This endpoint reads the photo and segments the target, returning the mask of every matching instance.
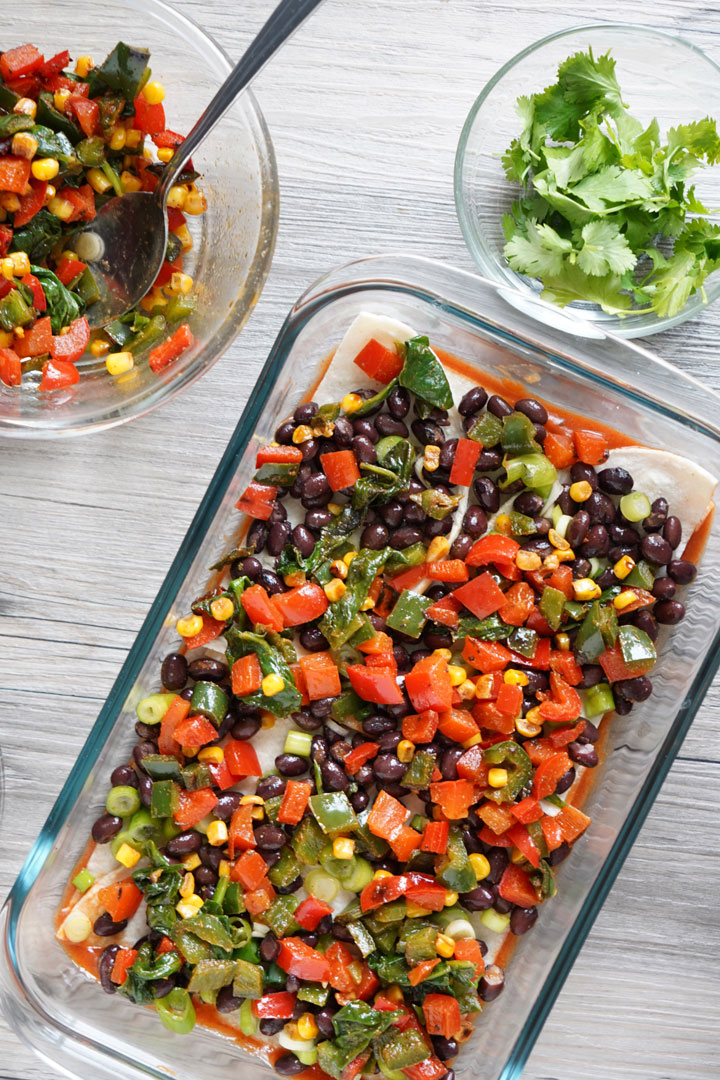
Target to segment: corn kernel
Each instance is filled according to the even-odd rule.
[[[344,594],[347,588],[344,582],[339,578],[335,578],[324,586],[324,591],[327,597],[330,602],[337,602]]]
[[[264,806],[264,800],[261,796],[257,795],[242,795],[240,802],[241,805],[253,805]]]
[[[106,368],[110,375],[120,375],[125,373],[134,367],[134,358],[132,353],[128,351],[109,354],[106,359]]]
[[[333,857],[342,860],[348,860],[354,858],[355,842],[352,838],[344,837],[337,837],[332,844],[332,849]]]
[[[202,630],[203,624],[202,616],[194,614],[179,619],[176,624],[176,630],[181,637],[190,638],[196,635]]]
[[[360,605],[360,611],[365,611],[372,610],[375,606],[375,600],[369,597]]]
[[[574,502],[581,503],[587,501],[594,492],[591,485],[587,480],[571,483],[569,490],[570,497]]]
[[[407,764],[411,762],[415,753],[415,745],[411,740],[403,739],[398,744],[396,750],[396,755],[402,763]]]
[[[560,632],[555,635],[555,643],[559,651],[570,651],[570,639],[568,633]]]
[[[358,394],[350,393],[344,396],[341,401],[341,408],[344,413],[351,414],[357,411],[362,406],[363,400]]]
[[[55,92],[53,98],[55,108],[60,112],[64,112],[66,104],[71,94],[70,90],[66,89],[62,89]]]
[[[176,904],[176,910],[180,917],[184,919],[192,918],[197,915],[198,908],[187,900],[182,900]]]
[[[510,854],[510,859],[513,864],[521,864],[527,861],[523,853],[517,848],[513,848]]]
[[[448,667],[448,671],[450,678],[451,684],[454,688],[462,684],[467,678],[467,673],[465,669],[459,665],[450,664]]]
[[[516,565],[520,570],[527,571],[533,571],[538,569],[542,564],[542,559],[536,552],[520,549],[515,556],[515,561]]]
[[[459,894],[454,891],[447,891],[445,896],[444,903],[444,907],[452,907],[458,902],[459,898]]]
[[[470,679],[466,679],[456,688],[459,695],[462,699],[467,701],[471,700],[475,697],[476,687],[475,683]]]
[[[613,571],[616,577],[620,580],[624,580],[632,571],[637,563],[627,554],[621,557],[613,566]]]
[[[503,680],[506,684],[524,686],[528,684],[528,677],[526,673],[520,670],[514,669],[507,669],[503,674]]]
[[[165,88],[159,81],[151,81],[146,84],[142,92],[145,99],[150,105],[156,105],[161,103],[165,98]]]
[[[380,869],[375,872],[373,876],[373,880],[382,880],[388,878],[393,877],[393,874],[389,871],[382,869]]]
[[[559,562],[573,561],[576,556],[571,547],[566,549],[556,549],[553,553],[554,558]]]
[[[233,601],[228,597],[219,597],[211,602],[210,607],[211,616],[218,621],[226,621],[233,617],[235,609]]]
[[[479,882],[485,879],[491,871],[491,865],[485,855],[478,853],[472,853],[467,857],[470,863],[476,876],[476,880]]]
[[[195,879],[192,872],[186,872],[182,879],[179,889],[180,895],[185,899],[189,898],[195,891]]]
[[[392,984],[385,989],[383,993],[384,997],[393,1003],[398,1004],[404,1002],[404,996],[402,988],[397,984]]]
[[[197,756],[199,761],[207,762],[211,762],[215,764],[221,764],[224,760],[224,751],[222,747],[218,746],[208,746],[200,749]]]
[[[423,466],[426,471],[435,471],[439,468],[440,460],[440,447],[433,444],[429,444],[424,447]]]
[[[8,192],[0,194],[0,206],[9,213],[16,213],[20,208],[20,198],[16,193]]]
[[[16,156],[29,160],[34,158],[38,149],[38,141],[28,132],[18,132],[12,137],[11,153]]]
[[[0,272],[5,279],[12,280],[14,276],[14,271],[13,262],[11,257],[6,257],[0,260]]]
[[[135,192],[141,190],[142,184],[141,180],[131,172],[124,170],[121,174],[120,179],[125,193]]]
[[[207,201],[205,195],[201,192],[197,190],[191,190],[187,195],[183,208],[185,213],[191,216],[196,216],[205,213],[207,209]]]
[[[183,754],[187,758],[194,758],[197,754],[200,748],[196,747],[183,745],[181,749]]]
[[[16,252],[9,256],[12,262],[14,276],[18,277],[22,277],[30,273],[30,260],[27,252]]]
[[[34,119],[37,112],[37,104],[32,98],[22,97],[13,105],[13,113],[20,115],[26,115]]]
[[[221,820],[213,820],[208,827],[206,836],[208,842],[211,846],[218,847],[227,843],[228,837],[228,830],[225,821]]]
[[[77,58],[75,66],[75,73],[84,79],[88,76],[89,71],[93,69],[95,65],[92,57],[88,55],[83,55]]]
[[[261,713],[261,728],[264,730],[268,730],[274,727],[276,720],[274,715],[270,711],[263,710]]]
[[[510,535],[512,531],[512,525],[511,520],[508,514],[499,514],[495,521],[495,532],[496,532],[502,535]]]
[[[341,513],[343,509],[343,505],[333,502],[327,504],[326,509],[335,516],[337,516]]]
[[[190,872],[195,870],[202,864],[199,855],[195,852],[194,852],[184,857],[181,861],[186,871]]]
[[[334,577],[344,580],[348,574],[348,566],[342,559],[338,559],[331,562],[330,570]]]
[[[526,717],[520,717],[515,720],[515,728],[518,733],[524,737],[533,738],[539,735],[542,731],[542,725],[534,723]]]
[[[194,908],[196,912],[204,905],[204,900],[196,893],[187,898],[186,902]]]
[[[14,340],[12,332],[0,330],[0,348],[11,348]]]
[[[34,178],[41,181],[49,181],[55,178],[59,172],[59,161],[51,157],[45,158],[38,158],[33,161],[31,167],[31,171]]]
[[[318,1026],[312,1013],[307,1012],[301,1015],[297,1022],[297,1034],[300,1039],[309,1040],[315,1039],[319,1033]]]
[[[503,768],[490,768],[488,775],[488,782],[491,787],[499,789],[505,786],[508,782],[508,771]]]
[[[93,926],[91,920],[84,912],[78,911],[73,911],[67,916],[62,925],[62,928],[66,938],[73,943],[79,943],[85,941],[89,936],[92,931]]]
[[[450,544],[446,537],[439,536],[432,539],[427,549],[426,556],[426,562],[433,562],[444,559],[450,551]]]
[[[556,570],[560,564],[559,551],[554,551],[543,559],[543,566],[549,570]]]
[[[185,253],[191,250],[193,246],[193,241],[187,225],[183,223],[175,229],[173,230],[173,234],[180,240],[182,247],[182,252]]]
[[[177,271],[172,273],[170,281],[165,287],[166,293],[173,296],[180,295],[186,295],[191,292],[194,284],[193,278],[189,275],[182,272]]]
[[[482,736],[479,732],[466,740],[461,744],[464,749],[469,749],[473,746],[480,744],[483,740]]]
[[[87,176],[88,182],[95,192],[99,194],[103,194],[110,190],[112,186],[110,181],[105,174],[102,169],[96,167],[88,169]]]
[[[218,869],[218,877],[230,877],[230,872],[231,868],[229,860],[222,859],[219,864]]]
[[[263,677],[261,685],[262,693],[267,697],[271,697],[281,692],[285,689],[285,680],[279,675],[273,673]]]
[[[638,594],[631,589],[625,589],[613,599],[613,605],[616,611],[622,611],[636,602],[638,598]]]
[[[168,163],[172,158],[175,152],[172,148],[166,147],[158,149],[157,154],[158,159],[163,163]]]
[[[51,200],[56,196],[56,188],[52,184],[48,184],[46,189],[44,201],[44,205],[48,205]]]
[[[435,949],[438,955],[446,959],[450,958],[454,955],[455,949],[455,943],[454,939],[443,933],[437,935],[435,942]]]
[[[141,857],[141,852],[126,843],[120,845],[115,857],[117,861],[127,868],[132,868],[138,862]]]
[[[357,556],[359,552],[352,550],[343,555],[343,560],[348,567]]]
[[[307,425],[301,424],[296,427],[292,435],[292,441],[295,445],[299,445],[314,438],[312,428]]]
[[[185,206],[188,194],[187,189],[181,185],[173,185],[170,189],[167,199],[167,206],[178,209],[183,210]]]
[[[596,599],[601,595],[602,591],[598,584],[590,578],[581,578],[573,581],[573,590],[575,599],[582,602]]]
[[[543,721],[540,711],[540,706],[533,706],[526,714],[525,719],[534,725],[542,725]]]
[[[127,130],[121,126],[116,126],[113,130],[109,142],[109,146],[112,151],[119,151],[125,147],[126,143]]]
[[[570,544],[558,531],[553,528],[551,528],[548,533],[548,539],[552,546],[560,550],[566,550],[570,548]]]
[[[452,653],[450,649],[446,648],[438,648],[433,651],[433,655],[445,660],[449,662],[452,658]]]
[[[307,579],[306,574],[302,571],[295,571],[283,576],[284,584],[290,588],[293,588],[305,584]]]

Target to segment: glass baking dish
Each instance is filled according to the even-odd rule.
[[[241,520],[233,506],[254,472],[255,444],[271,439],[275,428],[317,380],[330,353],[357,312],[369,310],[405,321],[440,347],[475,365],[481,382],[484,372],[521,383],[530,394],[614,426],[639,442],[679,452],[720,475],[720,430],[700,416],[720,404],[705,387],[641,348],[580,324],[553,309],[551,325],[532,318],[535,304],[505,287],[432,261],[402,256],[386,256],[346,265],[315,284],[291,310],[193,522],[83,750],[21,872],[3,910],[0,990],[3,1012],[20,1037],[67,1075],[98,1080],[161,1078],[230,1080],[240,1067],[248,1078],[268,1073],[270,1068],[233,1042],[199,1026],[187,1040],[164,1030],[153,1013],[107,997],[73,962],[54,937],[54,918],[71,870],[84,849],[92,822],[103,809],[109,771],[128,756],[133,739],[134,702],[156,688],[161,658],[177,644],[174,622],[208,580],[208,568],[234,543]],[[584,806],[593,819],[592,829],[558,870],[559,895],[543,907],[535,929],[519,941],[510,962],[504,996],[479,1017],[471,1040],[457,1058],[456,1075],[481,1080],[511,1080],[518,1077],[565,978],[655,798],[720,662],[720,611],[711,582],[720,557],[720,525],[711,522],[705,554],[681,629],[662,641],[652,700],[611,721],[604,758]]]

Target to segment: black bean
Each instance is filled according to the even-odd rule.
[[[560,494],[558,495],[557,502],[564,515],[565,514],[571,516],[574,514],[577,509],[577,504],[571,498],[569,492],[570,485],[564,484],[561,488]]]
[[[418,528],[408,525],[403,525],[392,532],[390,536],[390,546],[397,550],[399,550],[417,543],[421,542],[423,538],[423,534]]]
[[[453,464],[459,440],[455,437],[446,441],[442,447],[439,458],[439,465],[441,469],[450,470]]]
[[[152,752],[156,751],[155,743],[157,742],[159,735],[159,725],[149,725],[137,720],[134,726],[136,733],[141,740],[152,743],[154,748]]]
[[[467,534],[474,539],[481,537],[487,531],[487,517],[483,509],[478,505],[473,505],[468,508],[463,518],[462,527],[462,532]]]
[[[311,438],[304,441],[300,444],[300,448],[302,455],[302,459],[303,463],[313,461],[317,456],[320,449],[320,441],[315,438]]]
[[[510,923],[510,929],[513,934],[517,936],[525,934],[533,927],[537,920],[538,916],[538,912],[537,907],[523,908],[516,907],[511,914]]]
[[[670,577],[662,577],[655,580],[652,590],[652,595],[661,600],[671,600],[675,596],[677,585]]]
[[[592,744],[581,744],[575,741],[567,745],[567,752],[571,760],[577,764],[589,768],[593,768],[597,766],[599,761],[598,755]]]
[[[534,436],[537,442],[538,442],[543,446],[548,434],[546,429],[543,425],[535,424],[534,427]]]
[[[595,490],[583,505],[583,508],[589,515],[592,524],[603,524],[608,525],[614,521],[615,515],[615,507],[610,498],[601,492]]]
[[[597,585],[603,590],[613,587],[617,583],[617,579],[612,569],[605,569],[595,580]]]
[[[229,673],[228,665],[223,661],[213,658],[207,657],[193,660],[188,667],[189,677],[195,681],[207,681],[218,683],[227,678]]]
[[[423,641],[427,646],[429,650],[433,650],[441,648],[449,648],[452,644],[452,636],[449,630],[438,625],[430,623],[423,632]]]
[[[489,1002],[498,997],[504,988],[505,979],[503,970],[495,964],[491,964],[486,967],[483,976],[478,985],[478,994],[483,1001]]]
[[[397,730],[393,730],[382,734],[377,739],[381,753],[390,753],[395,750],[402,738],[401,732]]]
[[[391,415],[397,419],[403,419],[408,413],[410,409],[410,394],[406,388],[396,385],[390,393],[386,401],[387,407]]]
[[[180,858],[198,851],[202,842],[202,836],[194,830],[181,833],[167,841],[166,847],[166,851],[168,855],[174,858]]]
[[[578,579],[589,576],[592,569],[590,562],[583,557],[577,558],[571,563],[573,578]]]
[[[483,409],[488,399],[486,391],[481,386],[475,386],[465,393],[458,406],[459,413],[464,416],[469,416],[477,413]]]
[[[511,415],[513,411],[512,407],[505,399],[498,395],[493,395],[488,399],[487,406],[488,411],[499,418]]]
[[[271,525],[277,522],[281,522],[287,520],[287,511],[284,505],[278,501],[273,507],[268,523]]]
[[[656,621],[654,617],[650,612],[641,610],[634,614],[634,625],[648,634],[652,641],[656,641],[658,634],[658,629]]]
[[[502,463],[502,455],[500,451],[492,449],[483,449],[476,464],[476,471],[483,472],[488,472],[498,470]]]
[[[518,400],[515,404],[515,410],[524,414],[535,424],[543,425],[547,423],[549,418],[546,408],[536,399],[528,398]]]
[[[544,500],[536,494],[530,491],[524,491],[516,497],[513,503],[513,509],[519,513],[532,517],[540,514],[544,504]]]
[[[593,722],[589,720],[585,720],[585,726],[581,735],[579,735],[576,741],[582,744],[590,743],[594,744],[598,741],[600,734],[599,730]]]
[[[668,516],[669,506],[668,501],[662,496],[654,500],[651,506],[651,513],[644,519],[642,524],[646,531],[653,531],[662,528]]]
[[[345,758],[350,752],[352,748],[351,743],[346,739],[340,737],[333,742],[330,749],[330,753],[332,758],[342,764]]]
[[[373,550],[380,550],[386,546],[390,535],[387,526],[381,522],[375,522],[365,527],[361,535],[361,547]]]
[[[325,1007],[315,1014],[315,1021],[321,1035],[328,1039],[334,1039],[336,1035],[332,1019],[333,1015],[333,1010],[327,1007]]]
[[[286,1023],[286,1019],[271,1017],[267,1017],[260,1020],[259,1026],[259,1030],[262,1035],[269,1036],[273,1036],[282,1031]],[[261,950],[262,953],[262,945]]]
[[[327,719],[332,713],[332,709],[336,698],[331,697],[314,700],[310,705],[310,710],[314,716],[323,719]]]
[[[664,538],[670,546],[673,551],[679,546],[682,536],[682,528],[681,523],[678,517],[674,515],[669,515],[663,527],[662,533]]]
[[[549,677],[545,672],[539,671],[527,670],[525,674],[528,680],[527,685],[528,691],[535,692],[548,690],[549,686]]]
[[[260,520],[255,520],[249,528],[247,536],[247,545],[253,549],[255,553],[259,553],[263,551],[267,538],[268,528],[264,522]]]
[[[570,853],[571,849],[569,844],[564,841],[561,845],[549,854],[548,859],[551,866],[555,866],[558,865],[566,859]]]
[[[676,600],[670,600],[657,603],[654,608],[654,616],[658,623],[665,625],[674,625],[680,622],[684,617],[686,612],[685,605]]]
[[[626,470],[620,467],[602,469],[598,475],[598,482],[602,491],[612,495],[622,495],[630,493],[633,488],[633,479],[630,473]]]
[[[321,764],[320,768],[324,787],[329,791],[347,791],[350,785],[350,781],[344,770],[336,761],[329,759]]]
[[[315,731],[321,726],[322,722],[321,718],[314,717],[309,710],[304,709],[293,715],[293,723],[301,730],[307,732]]]
[[[289,1076],[298,1074],[304,1071],[307,1067],[294,1054],[288,1052],[278,1057],[274,1063],[274,1068],[276,1072],[282,1076]],[[299,1003],[304,1006],[304,1003]]]
[[[270,823],[266,823],[257,827],[254,832],[256,842],[258,846],[271,851],[279,850],[286,844],[286,837],[283,829],[276,825]]]
[[[502,915],[508,914],[512,911],[514,906],[512,902],[507,900],[499,894],[497,886],[494,891],[494,897],[493,906],[498,913]]]
[[[423,530],[426,538],[431,539],[437,536],[447,535],[451,531],[453,523],[452,516],[448,515],[447,517],[441,520],[437,520],[429,518],[425,524]]]
[[[389,717],[378,714],[373,714],[362,721],[363,732],[369,736],[375,737],[395,728],[395,721]]]
[[[608,532],[611,542],[615,545],[620,545],[631,548],[639,544],[640,538],[634,530],[616,523],[609,524]]]
[[[346,927],[339,923],[334,922],[332,928],[332,935],[336,940],[347,941],[353,941],[354,939]]]
[[[448,1038],[441,1036],[432,1036],[432,1042],[436,1056],[442,1061],[446,1061],[455,1057],[458,1053],[458,1042],[453,1038]]]
[[[206,842],[202,842],[198,852],[200,858],[204,866],[208,867],[217,875],[220,864],[223,858],[223,853],[221,848],[212,846]]]
[[[614,684],[613,689],[617,691],[623,696],[635,702],[641,702],[646,700],[651,696],[653,687],[650,679],[645,676],[640,676],[626,680],[622,680]]]
[[[242,562],[242,574],[250,578],[251,581],[256,581],[263,569],[262,564],[259,559],[258,559],[253,556],[245,558]]]
[[[393,436],[399,436],[406,439],[409,433],[408,428],[404,421],[387,414],[381,414],[376,417],[374,422],[376,429],[382,437]]]
[[[374,444],[378,442],[380,437],[372,421],[364,418],[359,418],[353,421],[353,428],[356,436],[364,436]]]
[[[303,498],[316,499],[323,498],[327,495],[332,496],[330,485],[324,473],[318,472],[313,474],[304,481],[303,488]]]
[[[163,685],[167,690],[174,691],[180,690],[185,686],[187,679],[187,662],[183,654],[176,653],[170,653],[164,658],[161,669],[161,680]]]
[[[143,773],[143,774],[139,776],[138,787],[142,804],[147,808],[151,806],[153,781],[149,776]]]
[[[680,559],[674,559],[668,565],[668,574],[678,585],[686,585],[691,583],[695,578],[697,574],[697,569],[695,565],[688,560]]]
[[[509,863],[509,857],[505,849],[495,848],[489,852],[487,856],[491,869],[485,880],[486,884],[491,885],[498,884],[503,874]]]
[[[273,523],[269,531],[266,547],[269,554],[273,556],[279,556],[289,539],[292,531],[290,524],[286,521]]]
[[[106,813],[97,818],[92,827],[92,836],[94,841],[99,844],[103,844],[108,842],[122,829],[122,818]]]
[[[221,988],[218,992],[215,1004],[216,1009],[221,1013],[228,1013],[233,1012],[240,1008],[243,1000],[241,997],[235,997],[233,993],[233,989],[232,985],[228,985]],[[261,1030],[264,1021],[260,1021]]]
[[[314,418],[319,408],[316,402],[311,401],[300,405],[294,410],[293,417],[296,424],[308,425]]]
[[[95,920],[93,927],[93,931],[97,936],[104,937],[114,936],[122,932],[126,928],[128,920],[126,919],[114,922],[109,913],[105,912]]]
[[[287,785],[286,781],[280,776],[270,775],[259,780],[256,787],[256,794],[265,800],[281,796],[284,792]]]
[[[463,905],[470,911],[482,911],[486,910],[492,906],[494,898],[494,893],[492,889],[483,884],[479,884],[476,888],[462,895],[461,900]]]
[[[320,531],[334,520],[333,516],[330,511],[320,508],[309,510],[305,516],[305,524],[307,528],[316,531]]]
[[[602,525],[598,524],[593,526],[589,529],[585,540],[581,546],[581,551],[584,557],[589,559],[595,557],[602,557],[606,555],[610,547],[607,529]]]
[[[259,577],[258,583],[262,585],[270,595],[279,594],[285,591],[283,583],[278,575],[273,570],[264,569]]]
[[[395,498],[383,506],[379,509],[379,513],[384,523],[390,528],[396,528],[401,525],[403,519],[404,509],[403,504]]]
[[[249,740],[257,733],[261,726],[261,718],[250,715],[240,715],[234,723],[232,727],[232,734],[233,738],[243,740]]]
[[[377,778],[382,781],[398,781],[404,776],[407,766],[398,760],[396,755],[389,753],[385,753],[377,756],[373,762],[373,770]]]
[[[194,873],[195,879],[198,885],[203,886],[216,885],[218,878],[218,874],[213,871],[210,867],[204,865],[197,868]]]
[[[305,482],[313,473],[313,466],[308,463],[303,462],[299,467],[297,474],[293,483],[289,490],[291,497],[298,500],[302,495]]]
[[[590,525],[590,516],[588,512],[583,509],[574,514],[571,521],[568,525],[566,532],[566,538],[571,547],[575,548],[580,546],[586,538]]]
[[[576,773],[575,769],[571,767],[563,775],[558,782],[556,788],[556,794],[561,795],[571,787],[574,782],[576,777]]]
[[[578,685],[578,689],[587,689],[604,681],[605,677],[602,667],[596,664],[585,664],[582,668],[583,677],[581,681]]]
[[[488,477],[479,477],[474,482],[474,491],[482,508],[489,513],[495,513],[499,509],[500,497],[500,493],[496,483]]]
[[[458,779],[458,775],[457,764],[464,752],[461,747],[454,747],[445,751],[440,759],[439,766],[443,780],[449,781]]]
[[[104,991],[109,994],[114,994],[117,990],[117,986],[112,980],[111,975],[120,946],[115,943],[106,947],[101,954],[98,963],[98,974],[101,985]]]
[[[241,804],[242,793],[234,791],[226,791],[218,794],[216,804],[212,811],[214,816],[222,820],[228,821]]]
[[[351,421],[348,417],[340,416],[334,423],[333,438],[340,447],[349,447],[352,443],[354,436],[354,429]]]
[[[303,524],[298,524],[292,531],[292,542],[302,556],[306,558],[310,556],[314,550],[315,546],[315,539],[311,531]]]
[[[368,805],[370,800],[367,792],[361,789],[350,796],[350,802],[354,810],[358,813],[362,812]],[[358,778],[359,773],[355,775],[356,782],[360,782]],[[371,768],[369,771],[372,772]]]
[[[670,544],[657,533],[650,533],[643,538],[641,545],[641,550],[645,559],[658,565],[666,565],[671,561],[672,555],[672,550]]]
[[[615,711],[618,716],[624,716],[629,714],[633,708],[633,702],[626,698],[618,695],[615,700]]]
[[[416,525],[421,525],[427,520],[427,516],[421,506],[413,502],[409,501],[404,506],[403,521],[405,524]]]
[[[114,769],[110,778],[111,786],[129,786],[138,787],[138,782],[137,775],[131,767],[127,765],[122,765]]]
[[[422,420],[418,418],[412,421],[412,431],[418,441],[422,446],[431,445],[441,446],[445,440],[442,428],[438,425],[430,420]]]
[[[291,421],[286,421],[279,426],[275,432],[275,440],[282,445],[292,445],[292,438],[296,425]]]
[[[275,765],[281,775],[293,777],[301,775],[308,770],[308,760],[301,756],[293,754],[283,753],[275,757]]]
[[[578,461],[571,466],[570,473],[571,482],[574,483],[585,481],[589,483],[595,492],[598,488],[598,478],[595,470],[593,466]]]
[[[452,545],[448,557],[451,559],[459,559],[464,561],[473,546],[474,542],[473,538],[468,535],[460,534],[455,540]]]

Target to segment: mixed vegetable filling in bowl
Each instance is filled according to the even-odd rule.
[[[534,927],[540,905],[556,892],[555,869],[592,823],[581,807],[590,772],[602,762],[601,720],[650,697],[658,636],[686,614],[679,590],[691,582],[716,479],[687,459],[645,447],[508,387],[476,384],[478,371],[430,347],[428,339],[389,317],[363,314],[349,328],[315,393],[257,451],[257,472],[236,506],[253,520],[242,542],[216,564],[213,586],[176,623],[184,646],[163,660],[158,691],[138,702],[135,749],[112,772],[106,806],[64,898],[56,935],[106,991],[155,1008],[166,1028],[187,1034],[197,1021],[237,1037],[288,1076],[315,1067],[336,1080],[380,1073],[392,1080],[441,1080],[483,1008],[501,994],[513,939]]]
[[[165,88],[151,77],[149,51],[119,43],[99,67],[89,56],[80,56],[71,72],[69,50],[47,59],[30,43],[0,53],[0,381],[8,386],[28,386],[44,392],[73,385],[81,378],[76,364],[85,355],[85,367],[103,359],[109,375],[125,375],[133,369],[136,357],[143,356],[155,373],[164,369],[194,342],[187,320],[196,305],[192,277],[183,271],[183,257],[194,245],[186,219],[204,213],[208,203],[196,183],[198,175],[190,162],[168,196],[169,239],[165,259],[154,285],[137,307],[99,331],[91,331],[85,312],[99,297],[92,271],[73,249],[73,236],[109,200],[130,192],[154,190],[182,137],[167,127],[164,108]]]

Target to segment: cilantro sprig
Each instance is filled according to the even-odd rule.
[[[544,298],[562,306],[578,300],[597,303],[610,314],[651,311],[661,317],[674,316],[711,273],[720,267],[720,226],[707,221],[708,209],[699,201],[689,181],[700,168],[720,162],[720,140],[714,119],[706,118],[670,129],[663,143],[656,118],[645,127],[628,112],[615,74],[615,62],[609,52],[596,58],[590,49],[567,58],[559,67],[557,83],[534,95],[518,98],[516,109],[523,128],[501,159],[508,179],[523,184],[523,193],[503,220],[506,259],[514,270],[542,280]]]

